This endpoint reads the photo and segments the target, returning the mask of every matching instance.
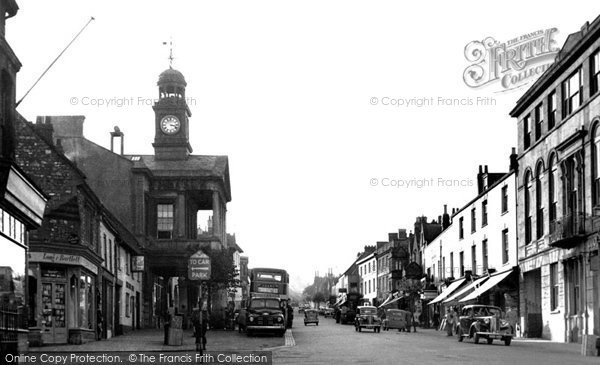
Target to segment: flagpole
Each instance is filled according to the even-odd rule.
[[[38,78],[35,82],[27,91],[23,97],[16,103],[15,107],[18,107],[19,105],[24,99],[39,82],[49,70],[58,60],[63,54],[79,36],[85,29],[95,18],[94,17],[90,17],[89,21],[83,27],[68,44],[59,54],[45,70]]]

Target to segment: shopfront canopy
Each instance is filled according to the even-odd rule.
[[[435,304],[440,302],[446,298],[459,288],[465,281],[465,279],[463,278],[457,280],[453,282],[439,295],[428,304],[432,305],[430,304]]]
[[[391,304],[395,303],[404,298],[405,297],[398,297],[396,298],[395,298],[387,302],[386,302],[378,307],[378,308],[382,308],[383,306],[387,306]]]
[[[504,272],[489,277],[487,281],[477,288],[471,293],[459,301],[461,303],[476,299],[478,297],[497,285],[498,284],[512,273],[512,269]]]
[[[453,294],[443,301],[443,303],[447,304],[452,302],[457,301],[462,298],[461,297],[466,295],[472,290],[476,289],[481,285],[487,280],[490,278],[486,276],[481,278],[477,279],[470,284],[457,291],[457,292]]]

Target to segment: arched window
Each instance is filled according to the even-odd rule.
[[[594,130],[592,138],[592,151],[591,155],[592,161],[591,165],[592,167],[592,202],[594,206],[600,205],[600,154],[600,123]]]
[[[525,176],[524,185],[524,192],[525,194],[524,199],[525,205],[524,203],[525,211],[525,243],[528,244],[532,241],[532,219],[531,194],[532,190],[531,171],[527,171]]]
[[[549,231],[550,233],[554,232],[556,226],[557,214],[558,189],[556,185],[558,181],[557,171],[558,171],[557,163],[556,159],[556,155],[553,154],[550,158],[549,162],[548,173],[548,196],[549,210],[548,208],[550,226],[549,224]]]
[[[536,168],[535,182],[536,208],[536,238],[539,239],[544,235],[544,217],[543,196],[542,192],[543,190],[542,185],[543,163],[539,162]]]

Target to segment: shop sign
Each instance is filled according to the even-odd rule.
[[[132,272],[141,272],[145,271],[145,257],[143,256],[132,256],[132,260],[131,264]]]
[[[57,264],[77,266],[81,266],[85,268],[93,273],[97,275],[98,274],[98,270],[97,266],[82,256],[65,254],[42,252],[29,252],[29,262],[36,262]]]

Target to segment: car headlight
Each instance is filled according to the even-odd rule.
[[[283,318],[281,317],[277,317],[277,322],[282,322],[283,320]]]
[[[254,317],[250,316],[252,317],[249,317],[249,322],[253,322],[254,321]]]
[[[488,325],[490,324],[490,319],[489,318],[485,318],[484,321],[485,324]]]

